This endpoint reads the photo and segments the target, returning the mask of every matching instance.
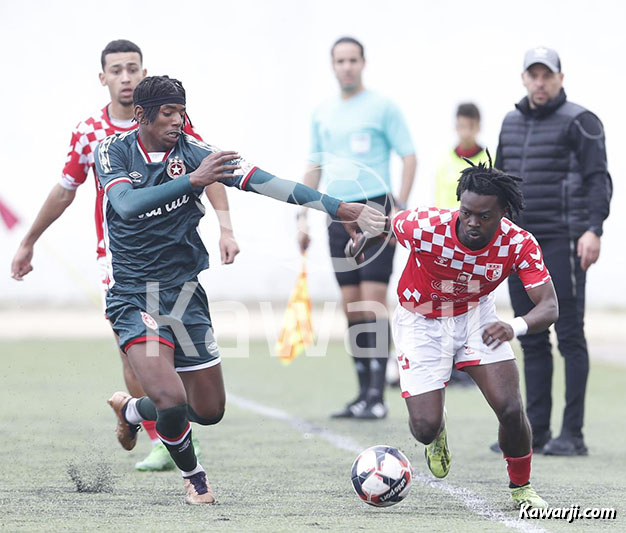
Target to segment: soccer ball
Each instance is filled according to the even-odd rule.
[[[376,445],[361,452],[352,465],[352,485],[357,495],[367,504],[379,507],[393,506],[401,501],[408,495],[412,483],[413,471],[411,464],[405,455],[395,447],[384,445]]]

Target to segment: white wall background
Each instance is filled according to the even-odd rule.
[[[37,244],[33,271],[22,284],[9,279],[9,263],[20,240],[61,171],[73,126],[108,103],[108,92],[98,81],[100,51],[110,39],[128,38],[141,46],[149,74],[167,74],[183,80],[188,93],[188,109],[195,126],[208,142],[239,151],[248,159],[279,176],[300,180],[307,151],[309,118],[316,103],[337,92],[329,61],[329,46],[339,35],[354,35],[366,45],[365,85],[391,96],[403,108],[413,133],[420,162],[411,204],[426,204],[432,200],[432,177],[439,157],[454,141],[453,116],[456,105],[465,99],[477,102],[484,115],[482,141],[495,151],[501,119],[524,94],[520,79],[523,52],[538,43],[556,48],[561,54],[568,97],[596,112],[605,124],[610,168],[615,185],[612,215],[606,225],[601,261],[589,271],[588,298],[593,306],[626,306],[626,298],[619,285],[626,256],[622,242],[626,163],[619,147],[626,145],[624,102],[626,42],[626,3],[619,1],[461,1],[263,1],[83,1],[3,0],[0,4],[0,107],[3,116],[0,131],[0,197],[16,210],[23,223],[13,232],[0,228],[0,305],[33,301],[70,305],[97,301],[93,215],[94,188],[91,182],[81,188],[73,205]],[[295,208],[238,191],[229,191],[236,234],[243,251],[233,266],[219,266],[215,220],[209,212],[201,227],[214,265],[203,277],[212,299],[286,299],[300,262],[295,242]],[[311,292],[316,299],[334,299],[338,296],[327,255],[322,215],[314,217],[320,232],[309,253]],[[405,256],[398,254],[398,274]]]

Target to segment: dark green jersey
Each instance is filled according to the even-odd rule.
[[[208,254],[197,231],[197,225],[205,210],[200,200],[204,189],[191,187],[189,176],[207,155],[221,150],[183,133],[172,149],[165,154],[159,154],[159,161],[153,161],[142,145],[137,130],[108,136],[98,146],[95,159],[96,174],[105,192],[103,211],[105,215],[105,244],[112,263],[111,284],[118,293],[146,292],[146,282],[160,282],[160,288],[169,288],[181,285],[208,267]],[[311,207],[335,216],[340,202],[335,198],[323,195],[303,185],[268,174],[244,160],[236,160],[241,167],[231,178],[220,180],[226,185],[268,196],[286,202]]]

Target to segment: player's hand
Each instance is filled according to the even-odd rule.
[[[297,241],[301,253],[305,253],[309,246],[311,241],[310,236],[310,231],[306,215],[304,213],[300,213],[297,219],[297,226],[298,230],[297,235]]]
[[[505,322],[499,321],[491,324],[486,327],[482,334],[482,339],[485,344],[492,349],[495,349],[503,343],[512,340],[515,335],[512,326]]]
[[[234,171],[241,168],[239,164],[233,164],[233,160],[240,159],[239,153],[232,151],[214,152],[204,158],[198,168],[190,173],[190,182],[193,187],[205,187],[221,179],[232,178]]]
[[[240,254],[240,249],[236,241],[232,232],[226,231],[222,231],[221,237],[219,243],[221,256],[221,260],[222,264],[226,265],[231,264],[234,262],[236,255]]]
[[[581,269],[586,270],[598,260],[600,254],[601,240],[593,231],[587,231],[578,239],[577,248],[577,254],[581,261]]]
[[[21,245],[15,255],[11,265],[11,275],[14,280],[22,281],[24,276],[33,270],[33,267],[31,263],[33,255],[33,246]]]
[[[339,219],[354,242],[357,242],[358,238],[357,231],[367,232],[372,235],[379,235],[384,231],[387,224],[387,217],[379,211],[366,205],[359,203],[350,203],[342,202],[339,206],[336,216]]]

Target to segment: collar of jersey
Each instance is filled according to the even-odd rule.
[[[109,103],[102,109],[102,116],[107,124],[116,131],[120,132],[131,131],[139,126],[137,124],[133,124],[131,127],[127,128],[119,127],[112,123],[109,114],[109,109],[108,111]]]
[[[465,253],[469,255],[474,255],[476,256],[484,254],[495,242],[498,237],[502,233],[501,224],[498,228],[489,243],[482,248],[478,250],[472,250],[463,245],[458,237],[456,230],[456,226],[458,219],[459,214],[460,210],[456,210],[453,214],[451,222],[451,231],[453,240],[456,246],[457,246]]]
[[[143,157],[146,163],[160,163],[166,161],[176,147],[176,145],[169,150],[163,157],[162,161],[152,161],[147,150],[143,145],[140,139],[139,134],[137,134],[137,143],[139,150]]]

